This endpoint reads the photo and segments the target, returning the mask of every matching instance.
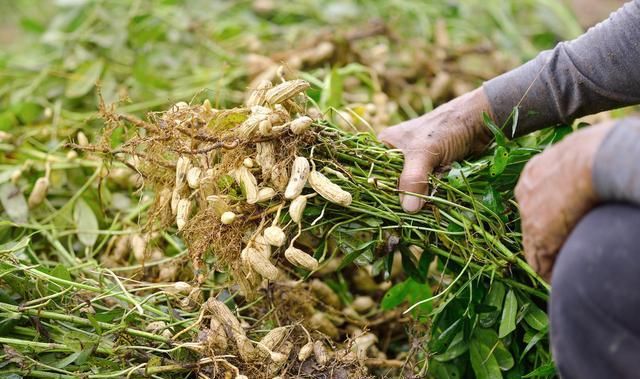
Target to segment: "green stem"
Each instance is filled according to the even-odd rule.
[[[31,316],[36,316],[42,318],[60,321],[70,322],[79,325],[92,327],[96,325],[108,331],[122,330],[131,335],[141,337],[146,339],[164,343],[170,343],[171,339],[162,336],[128,327],[125,327],[111,324],[104,322],[96,321],[93,323],[87,319],[75,316],[57,313],[55,312],[32,309],[23,310],[18,306],[5,303],[0,303],[0,308],[8,311]]]

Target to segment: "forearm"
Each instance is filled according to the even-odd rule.
[[[636,0],[627,4],[606,21],[601,23],[576,40],[559,44],[552,50],[541,53],[537,58],[518,68],[500,76],[484,84],[484,90],[491,104],[493,116],[499,125],[504,125],[508,135],[521,135],[548,126],[570,122],[577,117],[623,106],[640,103],[640,27],[640,0]],[[510,119],[514,107],[518,107],[517,129],[512,133]]]

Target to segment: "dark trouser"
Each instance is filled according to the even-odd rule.
[[[552,289],[550,306],[551,340],[554,357],[562,379],[640,378],[640,208],[623,204],[605,204],[593,210],[582,219],[565,243],[557,259],[552,276]]]

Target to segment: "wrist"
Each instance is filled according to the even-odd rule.
[[[491,140],[493,136],[489,128],[484,124],[483,113],[488,114],[490,118],[493,118],[490,102],[483,87],[480,87],[472,91],[453,100],[450,105],[456,114],[457,124],[464,128],[468,135],[470,149],[467,153],[483,150]]]
[[[568,149],[567,154],[574,157],[572,160],[576,166],[573,170],[578,176],[576,191],[585,195],[590,201],[595,203],[598,199],[596,187],[594,184],[595,166],[598,153],[603,143],[613,126],[613,123],[603,123],[582,129],[571,135],[565,138]]]

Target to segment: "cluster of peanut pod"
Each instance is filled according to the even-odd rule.
[[[296,156],[289,167],[278,164],[276,151],[280,136],[286,133],[291,136],[301,136],[310,131],[314,122],[312,118],[305,114],[296,96],[302,96],[302,92],[309,88],[309,84],[302,80],[289,80],[274,86],[268,81],[263,81],[251,92],[246,101],[244,120],[229,131],[233,136],[244,141],[257,140],[250,150],[250,154],[225,174],[234,179],[241,189],[244,203],[251,205],[272,205],[274,201],[280,202],[277,212],[270,225],[265,226],[261,224],[245,245],[240,256],[245,272],[254,283],[260,278],[275,280],[284,278],[281,272],[271,261],[272,248],[286,247],[283,255],[292,265],[310,271],[316,270],[319,263],[315,258],[294,246],[295,237],[287,241],[287,235],[279,223],[282,210],[286,208],[293,223],[300,227],[308,198],[319,195],[330,202],[346,207],[350,205],[353,196],[316,169],[315,164],[302,156]],[[203,182],[214,180],[221,174],[212,167],[201,165],[190,156],[182,155],[176,160],[175,183],[172,191],[161,196],[170,197],[171,211],[174,216],[178,230],[182,230],[188,222],[194,202],[192,198]],[[226,202],[218,195],[207,196],[210,206],[221,210],[218,215],[221,225],[232,225],[245,215],[236,213],[227,206],[218,204]],[[204,114],[203,118],[216,112],[206,100],[202,106],[191,106],[179,102],[168,113],[185,110],[195,117]],[[308,193],[302,194],[305,188],[311,189]]]

